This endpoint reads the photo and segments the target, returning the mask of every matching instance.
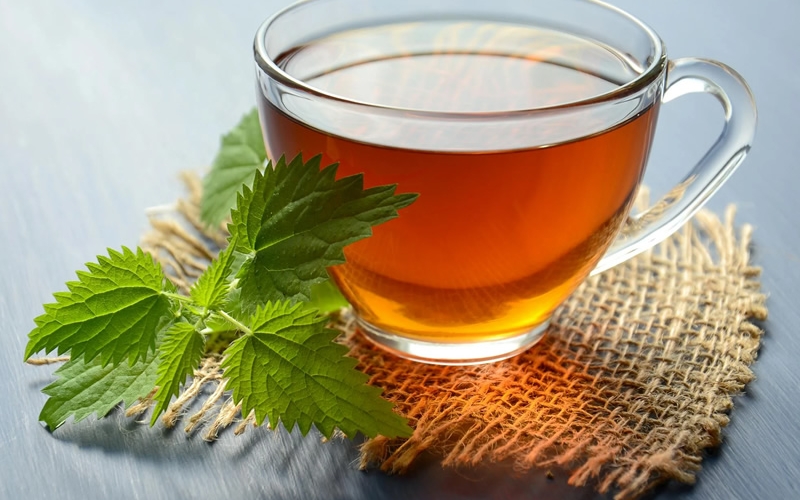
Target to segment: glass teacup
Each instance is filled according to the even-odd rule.
[[[363,173],[366,186],[397,183],[399,192],[419,192],[419,199],[396,219],[376,228],[373,236],[346,248],[347,263],[328,270],[356,312],[363,331],[372,341],[404,357],[433,363],[458,364],[489,362],[515,355],[541,338],[555,309],[587,276],[609,268],[658,243],[686,222],[742,162],[754,137],[756,114],[754,99],[743,78],[722,63],[699,59],[668,60],[661,40],[653,30],[620,9],[592,0],[501,0],[482,2],[412,0],[397,4],[374,0],[309,0],[286,8],[261,25],[255,40],[260,117],[270,157],[323,154],[323,164],[340,162],[339,176]],[[633,215],[636,230],[619,236],[643,176],[661,103],[691,92],[709,92],[721,102],[727,122],[718,140],[657,210]]]

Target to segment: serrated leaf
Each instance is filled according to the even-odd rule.
[[[234,341],[226,351],[222,365],[228,388],[233,391],[233,401],[242,403],[242,415],[254,410],[256,422],[261,423],[267,418],[275,428],[280,420],[289,431],[296,425],[305,436],[313,423],[324,436],[330,437],[336,427],[352,438],[358,431],[372,438],[379,434],[389,437],[410,435],[410,429],[403,418],[392,411],[392,404],[380,397],[381,389],[366,385],[368,377],[355,369],[356,360],[345,356],[347,348],[332,341],[339,332],[325,328],[326,319],[298,304],[279,302],[260,307],[248,322],[252,332]]]
[[[311,299],[306,305],[311,308],[318,310],[322,314],[328,314],[339,310],[350,305],[331,279],[329,279],[321,283],[312,286],[311,291]]]
[[[208,226],[218,226],[229,214],[236,202],[236,196],[243,184],[252,180],[254,171],[262,168],[266,159],[266,153],[259,121],[257,110],[253,109],[243,117],[234,129],[222,137],[221,146],[210,171],[203,180],[203,193],[201,201],[201,218]]]
[[[159,387],[153,398],[156,403],[151,419],[150,426],[154,425],[158,418],[167,408],[172,397],[179,393],[180,387],[199,365],[204,352],[205,341],[203,336],[197,332],[192,324],[184,321],[177,321],[167,329],[159,346],[159,360],[155,385]]]
[[[45,313],[35,319],[37,327],[30,333],[25,355],[26,359],[43,349],[48,352],[55,349],[60,355],[69,351],[73,358],[84,356],[88,363],[98,356],[102,365],[109,363],[117,364],[126,359],[132,364],[154,350],[157,332],[161,321],[170,314],[172,303],[162,292],[174,290],[174,286],[166,280],[162,270],[151,257],[138,248],[135,253],[124,246],[121,253],[110,249],[108,257],[98,255],[98,262],[86,264],[90,272],[78,271],[78,281],[67,282],[68,291],[54,294],[56,302],[44,305]]]
[[[190,289],[190,295],[197,305],[206,308],[218,308],[224,304],[230,283],[229,278],[234,260],[234,245],[230,245],[221,251]]]
[[[232,211],[229,229],[238,251],[248,256],[238,274],[243,310],[251,313],[259,304],[281,300],[308,301],[311,297],[311,286],[329,279],[325,268],[345,262],[343,247],[371,235],[371,227],[397,217],[397,211],[413,202],[417,194],[394,195],[395,185],[363,189],[363,175],[356,175],[335,180],[337,164],[320,169],[320,155],[304,163],[299,155],[287,165],[283,157],[276,165],[256,174],[251,188],[245,187],[237,198],[237,208]]]
[[[39,420],[45,423],[52,430],[59,428],[72,414],[76,423],[95,413],[101,419],[120,403],[130,403],[149,394],[156,384],[157,356],[153,353],[131,365],[125,363],[118,365],[104,365],[96,359],[87,363],[83,357],[71,359],[56,371],[57,380],[43,389],[43,393],[49,396],[39,416]]]

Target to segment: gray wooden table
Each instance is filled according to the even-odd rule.
[[[52,368],[34,368],[21,363],[26,336],[42,306],[82,265],[109,246],[135,245],[147,225],[144,208],[174,200],[181,192],[178,171],[207,165],[217,148],[218,136],[254,104],[251,40],[259,21],[283,4],[282,0],[223,2],[209,0],[185,1],[0,0],[0,346],[0,498],[127,498],[399,498],[596,498],[592,490],[568,487],[562,472],[549,482],[540,471],[517,478],[499,465],[470,471],[444,471],[431,459],[405,478],[355,471],[356,449],[348,442],[321,443],[280,432],[252,431],[237,439],[228,434],[215,444],[133,423],[116,413],[109,420],[65,426],[51,435],[36,420],[45,397],[38,391],[51,380]],[[616,3],[651,24],[666,41],[671,57],[696,55],[720,59],[738,70],[750,81],[759,103],[760,121],[755,147],[744,165],[709,205],[717,211],[733,201],[739,205],[739,220],[756,226],[754,250],[755,261],[764,267],[763,286],[770,296],[765,342],[754,368],[758,377],[737,400],[722,448],[707,457],[696,487],[663,487],[654,494],[660,499],[800,498],[800,334],[800,229],[797,223],[800,206],[800,55],[800,3],[795,0],[674,0],[667,2],[620,0]],[[722,122],[716,104],[708,97],[690,96],[664,108],[647,182],[661,193],[686,170],[716,135]]]

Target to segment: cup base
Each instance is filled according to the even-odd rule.
[[[364,336],[379,347],[400,357],[423,363],[442,365],[454,365],[458,366],[484,364],[507,359],[528,349],[537,343],[544,335],[550,323],[549,319],[533,328],[522,332],[517,335],[499,340],[465,343],[450,343],[432,342],[408,338],[387,332],[358,317],[357,322]]]

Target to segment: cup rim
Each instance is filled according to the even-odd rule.
[[[255,60],[260,70],[273,80],[296,91],[344,104],[359,106],[386,113],[445,119],[501,118],[550,112],[578,108],[615,101],[635,94],[657,80],[667,65],[666,50],[663,42],[656,32],[648,25],[628,12],[601,0],[580,0],[586,3],[594,4],[618,14],[637,25],[649,38],[655,54],[647,68],[635,78],[612,90],[584,99],[554,105],[505,111],[472,112],[448,111],[438,111],[392,106],[353,99],[321,90],[294,77],[280,68],[268,54],[266,44],[266,35],[273,23],[283,16],[297,9],[322,0],[299,0],[277,11],[262,23],[256,33],[253,47]]]

